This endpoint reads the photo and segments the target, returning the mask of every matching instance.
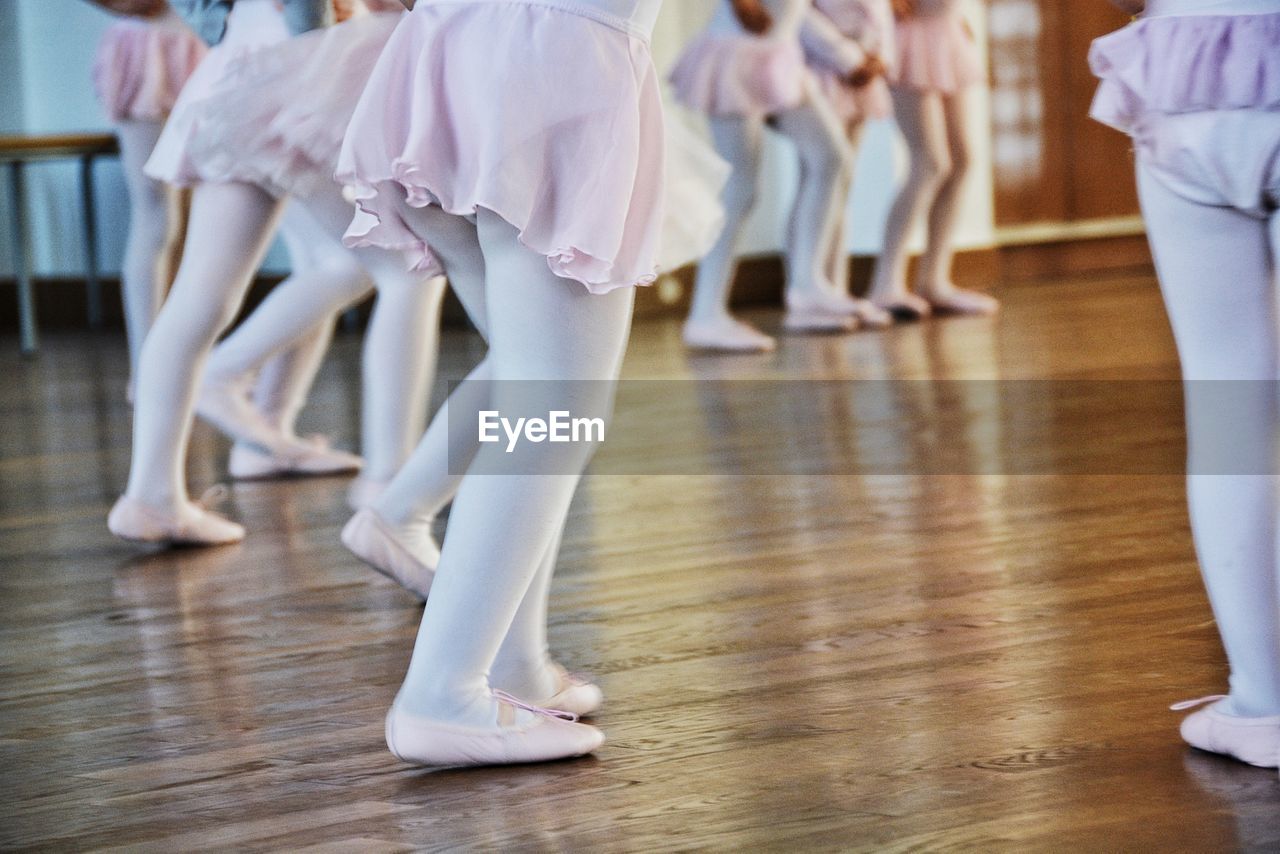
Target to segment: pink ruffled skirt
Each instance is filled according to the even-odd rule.
[[[109,27],[100,41],[93,68],[94,90],[112,122],[131,121],[160,122],[169,116],[184,86],[206,53],[206,47],[195,34],[172,17],[161,20],[124,19]]]
[[[1254,15],[1176,15],[1145,18],[1093,42],[1089,64],[1101,81],[1093,102],[1091,116],[1133,137],[1142,162],[1179,194],[1205,204],[1228,205],[1261,215],[1280,201],[1280,12]]]
[[[347,234],[347,244],[405,251],[420,272],[439,270],[430,250],[397,215],[400,197],[416,208],[435,204],[455,215],[472,215],[481,207],[498,214],[518,230],[522,243],[544,256],[554,274],[583,283],[594,294],[652,281],[656,277],[664,207],[664,123],[658,83],[647,42],[632,32],[554,3],[431,0],[403,18],[379,60],[347,131],[337,178],[354,193],[359,210]]]
[[[962,15],[949,11],[941,14],[919,16],[898,21],[896,31],[897,62],[892,81],[895,85],[920,91],[953,94],[967,87],[986,82],[986,76],[980,52],[972,33]]]
[[[191,186],[198,183],[237,181],[235,172],[223,171],[226,162],[211,163],[195,155],[201,139],[216,138],[234,150],[236,143],[223,128],[235,125],[239,113],[251,105],[240,95],[238,70],[250,63],[258,52],[287,41],[291,35],[280,12],[270,0],[237,0],[224,40],[207,53],[180,94],[145,169],[147,176],[178,186]]]
[[[799,105],[805,98],[805,78],[808,72],[800,45],[790,40],[773,39],[744,35],[707,32],[694,39],[684,51],[670,75],[677,99],[691,109],[713,116],[767,116]]]
[[[226,90],[210,95],[203,103],[205,115],[218,117],[203,134],[191,140],[187,157],[200,173],[259,186],[278,196],[308,196],[322,186],[332,186],[345,133],[365,87],[382,52],[403,16],[402,12],[362,14],[342,24],[302,35],[243,58],[228,74]]]

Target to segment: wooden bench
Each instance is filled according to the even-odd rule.
[[[17,284],[22,350],[23,354],[34,354],[38,347],[38,328],[33,289],[30,239],[24,174],[26,166],[31,163],[73,159],[79,161],[88,321],[91,328],[99,328],[102,322],[102,299],[97,257],[98,247],[93,166],[98,157],[118,155],[119,150],[116,138],[110,134],[71,134],[67,135],[0,136],[0,164],[7,164],[12,208],[13,261]]]

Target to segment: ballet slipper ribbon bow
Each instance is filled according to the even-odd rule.
[[[565,711],[545,708],[527,703],[504,691],[494,689],[493,696],[499,701],[534,714],[577,723],[581,717],[577,714]]]
[[[1183,711],[1194,708],[1201,705],[1225,699],[1227,695],[1210,695],[1196,699],[1181,701],[1173,704],[1169,707],[1171,711]]]

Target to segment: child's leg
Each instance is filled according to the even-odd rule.
[[[367,462],[362,476],[375,483],[388,482],[405,462],[424,430],[438,347],[440,314],[446,284],[443,278],[426,279],[420,274],[409,271],[402,254],[375,249],[355,249],[354,258],[373,280],[378,294],[366,336],[362,369],[362,447]],[[336,244],[342,238],[354,212],[335,183],[328,191],[300,201]]]
[[[776,128],[796,145],[800,164],[800,182],[788,229],[786,258],[788,326],[794,329],[852,329],[852,309],[847,300],[834,296],[827,274],[835,228],[844,215],[837,207],[841,194],[841,182],[851,167],[843,130],[827,101],[815,92],[803,105],[776,115]]]
[[[361,478],[348,496],[352,505],[369,509],[356,515],[343,531],[343,542],[359,557],[424,597],[439,560],[439,550],[431,531],[435,516],[453,499],[466,469],[479,446],[478,438],[473,432],[451,429],[451,413],[457,413],[461,423],[474,423],[481,409],[489,409],[490,369],[487,357],[453,390],[402,467],[387,484]],[[475,225],[466,219],[446,214],[439,207],[415,208],[401,201],[400,216],[428,243],[447,271],[450,284],[481,334],[487,336],[487,313],[485,297],[485,263]]]
[[[951,279],[955,250],[955,235],[958,224],[963,192],[971,161],[971,141],[968,106],[972,89],[965,89],[941,99],[952,168],[938,188],[928,214],[928,237],[925,250],[920,259],[917,280],[917,292],[930,302],[935,310],[966,314],[992,314],[998,311],[999,302],[987,294],[956,287]]]
[[[513,456],[491,444],[482,447],[475,462],[494,472],[515,460],[523,473],[465,477],[455,501],[441,563],[400,700],[406,710],[436,720],[494,727],[497,711],[486,677],[520,606],[563,521],[589,449],[579,445],[554,450],[546,444],[527,444]],[[553,406],[601,416],[611,403],[611,391],[605,381],[616,378],[627,339],[633,295],[629,288],[599,296],[551,274],[543,257],[520,245],[514,229],[495,215],[482,211],[477,223],[487,271],[486,289],[493,375],[498,382],[555,381]],[[498,411],[525,408],[498,383],[492,403]],[[575,335],[557,335],[555,329],[575,329]]]
[[[319,322],[301,341],[271,359],[263,366],[253,387],[253,403],[272,425],[287,437],[296,437],[296,420],[305,404],[324,358],[332,341],[337,312],[332,316]],[[293,203],[287,206],[282,218],[279,233],[288,253],[293,274],[308,278],[325,269],[334,254],[330,236],[324,232],[301,204]],[[219,355],[215,347],[214,360]]]
[[[188,243],[174,287],[144,345],[138,373],[132,464],[126,496],[148,506],[176,512],[189,502],[183,473],[197,384],[216,336],[231,323],[268,246],[280,204],[257,187],[232,183],[202,185],[194,194]]]
[[[440,315],[447,281],[441,276],[424,281],[420,275],[408,272],[399,254],[362,252],[362,260],[377,284],[377,299],[365,340],[363,361],[362,448],[367,462],[363,476],[376,483],[390,482],[404,464],[423,435],[427,420],[431,389],[434,380],[439,341]]]
[[[331,322],[322,322],[307,339],[271,359],[262,369],[253,387],[253,404],[273,428],[286,438],[297,439],[296,422],[305,404],[333,337],[335,324]]]
[[[1174,193],[1144,169],[1139,169],[1139,187],[1150,238],[1187,385],[1189,464],[1188,490],[1192,526],[1204,578],[1231,669],[1229,714],[1254,717],[1280,715],[1280,583],[1277,572],[1277,515],[1280,511],[1276,476],[1272,473],[1280,402],[1275,385],[1280,376],[1275,264],[1266,223],[1231,209],[1197,205]],[[1257,460],[1257,474],[1212,473],[1225,441],[1234,449],[1248,449]],[[1219,409],[1225,393],[1233,403],[1227,418]]]
[[[285,281],[281,282],[233,333],[217,345],[209,361],[198,404],[199,413],[237,441],[286,456],[300,451],[290,433],[279,430],[279,421],[252,404],[249,395],[254,375],[271,361],[301,347],[286,370],[272,370],[258,381],[254,396],[288,410],[296,410],[304,402],[323,353],[318,343],[329,335],[338,313],[370,292],[372,283],[354,256],[342,246],[338,235],[294,200],[285,215],[294,259],[294,271]],[[333,194],[345,206],[335,184]]]
[[[745,223],[755,205],[763,139],[763,124],[757,119],[742,117],[711,117],[710,123],[715,150],[734,168],[720,196],[725,212],[725,224],[719,239],[698,265],[689,316],[685,328],[685,339],[689,346],[712,349],[747,350],[771,350],[775,346],[772,339],[732,317],[730,310],[730,296],[737,263],[737,249]]]
[[[122,293],[132,376],[136,376],[142,345],[160,309],[170,277],[169,264],[177,198],[177,193],[166,185],[146,176],[143,170],[164,125],[156,122],[126,121],[115,127],[120,146],[120,158],[130,205],[130,220],[122,273]]]
[[[951,171],[950,146],[946,128],[946,119],[939,95],[896,86],[893,91],[897,123],[906,141],[910,158],[908,177],[890,211],[886,225],[883,246],[876,267],[869,297],[875,304],[901,315],[919,317],[930,313],[928,301],[909,292],[906,285],[908,243],[915,225]]]
[[[861,325],[871,328],[883,328],[892,325],[892,315],[865,299],[854,298],[850,293],[850,262],[846,247],[848,208],[855,175],[856,157],[865,128],[865,120],[856,117],[847,124],[846,131],[850,154],[838,180],[832,206],[831,228],[826,239],[827,248],[824,253],[827,257],[826,275],[832,286],[832,291],[844,301]]]

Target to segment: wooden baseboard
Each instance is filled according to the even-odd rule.
[[[78,278],[58,277],[38,280],[35,286],[38,325],[41,330],[74,330],[88,328],[87,305],[84,281]],[[123,329],[124,324],[119,280],[106,278],[102,283],[103,327],[109,329]],[[0,332],[15,332],[18,328],[16,283],[11,280],[0,280]],[[239,317],[243,318],[264,299],[283,277],[265,276],[259,278],[251,288]],[[446,295],[444,322],[451,325],[466,324],[466,314],[451,292]],[[353,316],[360,326],[366,321],[373,301],[368,299],[353,307]]]
[[[1130,234],[1035,243],[1016,242],[1004,246],[958,252],[953,273],[958,285],[987,290],[1000,283],[1067,278],[1095,273],[1150,272],[1152,264],[1145,237]],[[36,286],[39,326],[47,330],[84,329],[87,325],[83,280],[71,278],[41,279]],[[732,299],[737,306],[780,305],[784,281],[782,260],[779,256],[757,256],[741,261]],[[652,287],[638,289],[636,309],[637,318],[678,316],[687,311],[696,267],[690,266],[662,278]],[[11,332],[18,328],[15,282],[0,280],[0,331]],[[110,328],[123,328],[118,280],[103,281],[104,325]],[[867,291],[876,259],[870,256],[850,257],[852,290],[859,295]],[[280,279],[276,277],[262,277],[251,289],[243,314],[254,308]],[[466,315],[450,292],[444,311],[446,325],[466,325]],[[359,323],[367,318],[371,300],[355,308]]]

